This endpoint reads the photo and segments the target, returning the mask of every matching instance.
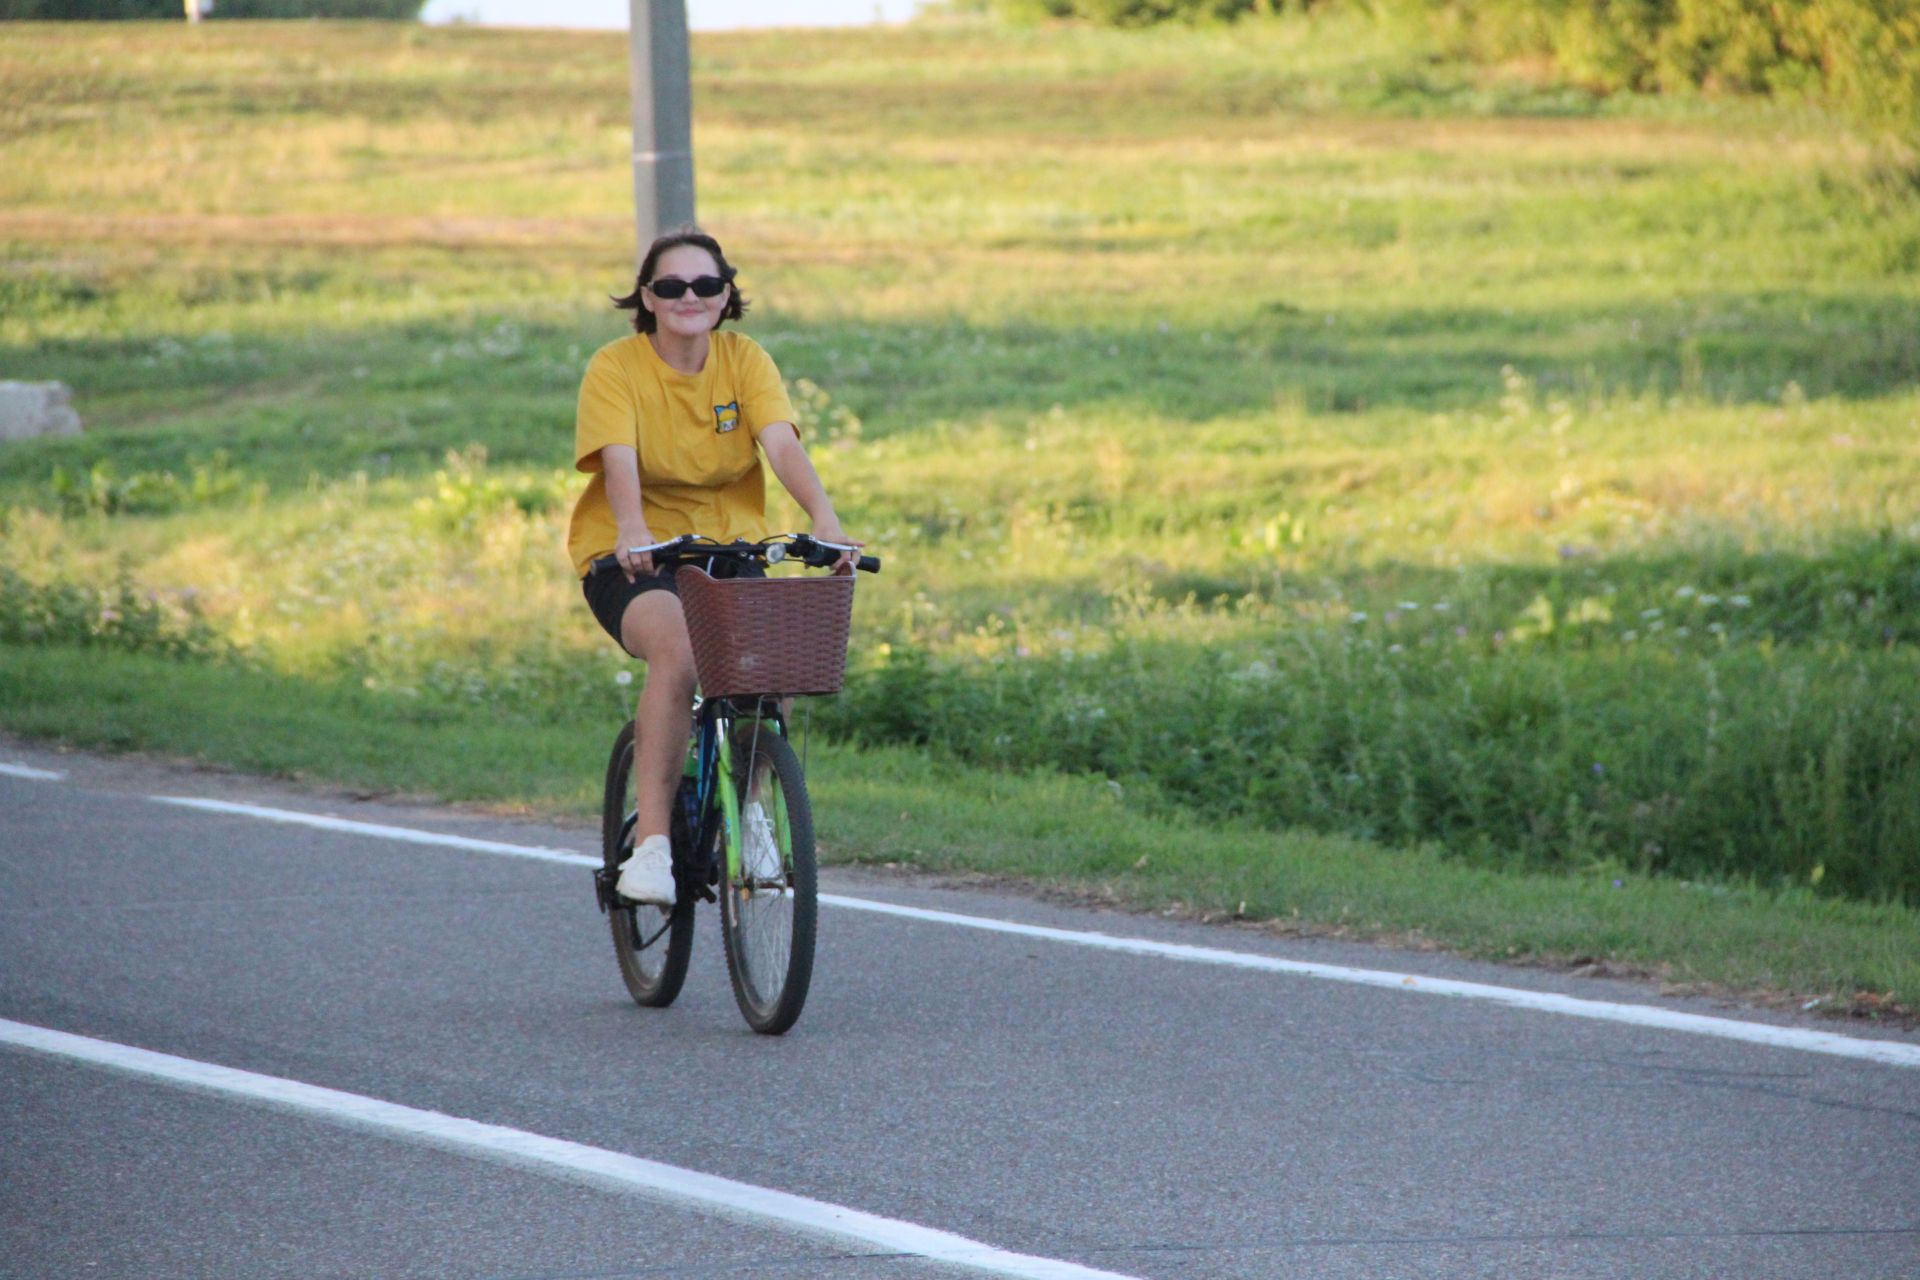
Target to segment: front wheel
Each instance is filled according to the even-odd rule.
[[[694,899],[683,890],[672,907],[633,903],[610,892],[609,916],[615,953],[623,981],[634,1001],[644,1007],[667,1007],[678,997],[686,977],[694,932]],[[603,809],[603,858],[605,881],[610,887],[621,863],[633,850],[635,817],[633,785],[634,727],[629,721],[616,740],[608,764]]]
[[[817,913],[817,869],[810,807],[800,764],[790,745],[768,725],[743,734],[732,745],[735,812],[728,815],[732,829],[721,892],[723,940],[736,1001],[751,1028],[774,1036],[789,1030],[801,1014],[812,975]]]

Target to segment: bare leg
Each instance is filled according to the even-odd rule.
[[[636,748],[634,766],[637,843],[649,836],[668,834],[671,805],[682,771],[690,729],[690,704],[697,680],[680,600],[668,591],[651,591],[632,600],[622,617],[622,639],[627,650],[647,663],[646,681],[636,707]]]

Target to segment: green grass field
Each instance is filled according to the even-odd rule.
[[[862,592],[854,681],[816,713],[827,842],[834,856],[1019,875],[1133,902],[1405,938],[1544,963],[1583,959],[1868,1009],[1920,1002],[1920,206],[1896,157],[1811,109],[1723,99],[1597,98],[1522,74],[1447,63],[1392,32],[1349,19],[1148,35],[967,26],[699,37],[693,47],[701,216],[743,266],[751,332],[781,361],[842,514],[890,563]],[[625,43],[611,35],[336,25],[12,26],[0,50],[0,324],[5,376],[69,382],[89,433],[0,451],[0,726],[549,813],[588,813],[597,754],[633,689],[579,602],[561,553],[573,395],[586,355],[622,331],[603,299],[631,283]]]

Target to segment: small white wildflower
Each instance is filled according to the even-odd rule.
[[[1739,608],[1746,608],[1751,606],[1752,603],[1751,598],[1743,594],[1737,594],[1729,598],[1729,603],[1732,607]]]
[[[1350,614],[1349,622],[1356,624],[1363,623],[1368,619],[1368,614],[1363,611],[1355,611]]]
[[[1675,594],[1678,598],[1687,599],[1693,597],[1696,593],[1696,588],[1689,586],[1684,586],[1676,590]]]
[[[1698,597],[1698,603],[1703,606],[1710,606],[1717,605],[1720,601],[1720,597],[1715,594],[1703,594]]]
[[[1394,643],[1388,647],[1388,652],[1396,654],[1403,652],[1404,645],[1398,643]]]
[[[1399,603],[1398,608],[1404,611],[1416,611],[1421,607],[1419,603],[1403,601]]]
[[[1446,601],[1441,601],[1436,603],[1431,607],[1436,611],[1447,611],[1451,609],[1450,603]]]
[[[619,670],[614,675],[614,682],[618,685],[624,686],[630,684],[633,679],[633,674],[627,670]]]

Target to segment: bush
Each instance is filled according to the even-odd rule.
[[[202,659],[231,656],[231,647],[206,623],[191,594],[166,597],[142,591],[126,580],[104,588],[68,582],[33,584],[10,569],[0,565],[0,645],[60,645],[110,649],[175,659]]]
[[[1451,50],[1485,61],[1528,55],[1548,55],[1572,78],[1601,90],[1719,91],[1802,94],[1821,98],[1853,114],[1912,137],[1920,124],[1920,8],[1900,0],[1398,0],[1402,14],[1421,14]]]
[[[86,472],[70,473],[63,466],[54,469],[49,487],[60,508],[69,514],[158,514],[191,508],[219,505],[242,496],[251,496],[257,502],[265,497],[265,485],[247,483],[245,475],[232,467],[226,454],[217,450],[209,460],[192,464],[190,478],[184,481],[169,471],[141,471],[122,479],[109,458],[96,462]]]
[[[1449,51],[1481,62],[1547,56],[1572,80],[1601,91],[1717,91],[1807,95],[1910,138],[1920,135],[1920,7],[1907,0],[991,0],[995,11],[1010,20],[1071,19],[1109,27],[1136,28],[1172,23],[1224,22],[1277,13],[1353,9],[1430,29]]]

